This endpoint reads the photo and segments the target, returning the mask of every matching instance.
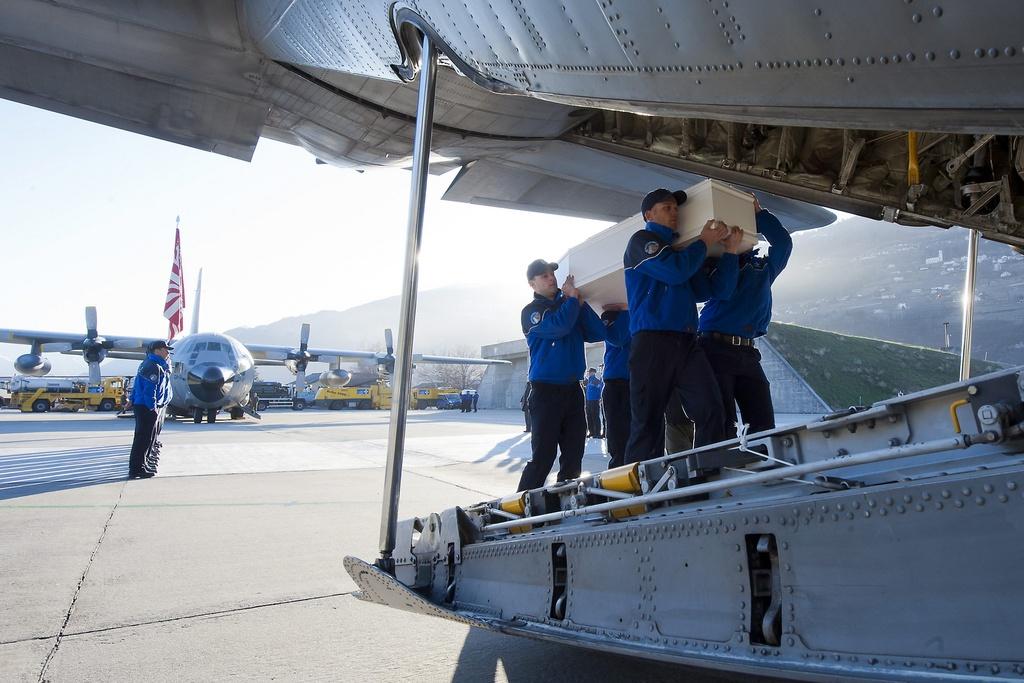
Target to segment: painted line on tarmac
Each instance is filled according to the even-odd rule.
[[[234,507],[291,507],[378,503],[380,499],[366,500],[359,500],[348,499],[333,501],[308,501],[242,502],[179,503],[125,504],[118,506],[122,509],[192,508],[221,507],[227,508]],[[0,505],[0,509],[88,509],[109,507],[109,504],[79,504],[57,505]]]
[[[154,625],[170,623],[186,620],[235,614],[270,607],[283,606],[356,595],[357,590],[344,592],[294,598],[256,604],[227,609],[196,613],[119,625],[80,631],[58,633],[56,638],[67,638]],[[46,640],[56,637],[52,635],[46,635],[10,641],[0,641],[0,646],[42,640]]]

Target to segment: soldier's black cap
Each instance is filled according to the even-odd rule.
[[[641,205],[641,214],[645,213],[655,205],[664,201],[674,198],[678,205],[685,203],[687,196],[685,191],[679,190],[673,192],[663,188],[659,188],[648,193],[643,199]]]
[[[163,348],[169,350],[167,351],[173,350],[173,347],[169,345],[163,340],[159,340],[151,342],[147,345],[147,351],[151,353],[159,349]]]
[[[554,271],[558,269],[558,264],[554,262],[547,262],[542,259],[537,259],[530,263],[527,269],[527,281],[531,280],[535,277],[548,271]]]

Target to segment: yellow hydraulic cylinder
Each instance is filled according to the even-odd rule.
[[[521,516],[526,515],[527,499],[527,493],[523,492],[501,498],[498,502],[499,508],[505,512]],[[523,533],[531,530],[533,525],[524,525],[517,527],[510,527],[508,531],[512,534]]]
[[[601,488],[614,491],[636,494],[642,493],[638,462],[606,471],[598,476],[598,482]],[[620,519],[641,514],[647,511],[647,505],[639,504],[609,511],[612,518]]]

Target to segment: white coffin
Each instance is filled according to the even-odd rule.
[[[575,275],[575,285],[580,288],[584,299],[599,313],[609,304],[626,304],[626,297],[623,270],[623,255],[630,237],[646,224],[639,213],[571,247],[559,261],[559,282],[569,275]],[[687,244],[697,239],[706,221],[713,218],[741,228],[745,231],[742,251],[748,251],[758,244],[752,196],[718,181],[706,180],[687,189],[687,200],[680,208],[676,243]],[[709,250],[711,257],[722,254],[722,246],[716,245]]]

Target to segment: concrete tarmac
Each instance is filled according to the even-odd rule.
[[[262,422],[166,423],[159,476],[148,480],[125,480],[133,422],[106,414],[23,414],[8,410],[0,415],[0,681],[252,680],[581,681],[726,681],[736,677],[485,632],[447,621],[400,612],[359,601],[340,560],[347,554],[371,560],[377,555],[388,415],[385,411],[267,411]],[[430,410],[410,413],[401,504],[402,518],[512,493],[531,449],[518,411],[442,412]],[[589,440],[584,470],[604,470],[603,441]]]

